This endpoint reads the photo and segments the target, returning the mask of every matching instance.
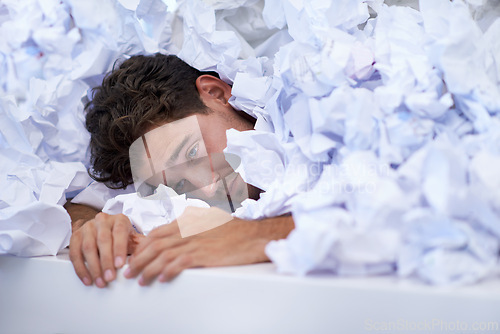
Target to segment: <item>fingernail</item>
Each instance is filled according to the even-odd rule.
[[[105,272],[105,273],[104,277],[107,282],[109,282],[113,280],[114,276],[111,270],[109,269],[108,268]]]
[[[100,277],[98,278],[97,278],[95,282],[98,287],[101,288],[105,287],[105,284],[102,278]]]
[[[144,284],[145,286],[144,282],[144,278],[141,276],[138,281],[139,285],[143,286]]]
[[[127,268],[124,273],[124,275],[126,278],[130,278],[131,272],[130,268]]]
[[[92,282],[88,277],[84,277],[82,281],[83,281],[84,285],[89,286],[93,283]]]
[[[115,264],[115,268],[121,268],[119,267],[123,266],[124,262],[123,258],[119,256],[118,255],[115,259],[114,266]]]
[[[167,281],[166,276],[164,274],[160,274],[158,278],[159,281],[162,282],[162,283]]]

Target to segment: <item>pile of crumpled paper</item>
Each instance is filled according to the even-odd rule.
[[[494,0],[357,1],[347,0],[315,1],[265,0],[212,1],[186,0],[168,8],[161,0],[111,1],[8,1],[0,3],[0,159],[0,253],[24,255],[54,254],[69,243],[70,219],[62,207],[67,198],[99,207],[110,213],[124,212],[145,231],[173,219],[171,205],[186,205],[186,199],[178,198],[168,205],[158,202],[134,206],[140,200],[134,193],[103,191],[103,185],[94,184],[77,194],[91,182],[86,173],[88,135],[83,126],[83,102],[89,89],[98,84],[116,61],[138,53],[174,53],[200,70],[216,70],[226,82],[233,84],[231,104],[257,118],[256,131],[229,130],[227,152],[237,154],[243,159],[237,170],[247,182],[266,190],[258,201],[246,200],[235,215],[252,219],[292,212],[296,228],[287,239],[270,243],[265,250],[280,272],[299,274],[325,272],[346,275],[396,274],[434,284],[456,284],[471,283],[500,274],[500,24],[500,4]]]

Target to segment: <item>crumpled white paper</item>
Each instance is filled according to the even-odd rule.
[[[349,37],[342,35],[334,22],[317,34],[318,26],[307,21],[324,14],[313,11],[298,23],[296,16],[286,21],[289,31],[295,31],[290,25],[297,24],[302,44],[292,42],[279,51],[280,67],[274,71],[280,74],[283,88],[274,103],[278,104],[293,138],[308,158],[333,163],[323,168],[321,177],[311,191],[297,195],[291,202],[293,215],[297,228],[287,239],[270,243],[266,251],[281,272],[300,274],[322,271],[346,274],[396,273],[402,277],[414,276],[432,284],[461,284],[474,282],[499,273],[499,244],[500,212],[498,208],[498,191],[485,183],[496,184],[499,152],[499,109],[500,99],[497,56],[500,48],[491,38],[500,20],[493,21],[483,32],[474,21],[466,4],[459,2],[421,0],[419,6],[422,13],[405,7],[372,6],[377,10],[377,17],[369,20],[362,31],[342,29]],[[373,56],[373,69],[365,76],[346,75],[351,68],[333,47],[329,63],[322,63],[321,53],[325,53],[322,34],[332,30],[333,42],[347,54],[354,43],[361,43]],[[354,10],[350,14],[353,20],[360,14]],[[324,141],[312,142],[320,133]],[[288,1],[282,1],[284,7],[289,6]]]
[[[102,210],[106,204],[108,200],[112,199],[120,195],[129,194],[135,192],[135,190],[132,184],[125,189],[111,189],[107,187],[102,183],[94,181],[84,189],[77,194],[71,201],[71,203],[86,205],[90,206],[98,210]]]
[[[190,0],[180,1],[176,15],[167,12],[160,1],[147,0],[98,3],[108,9],[89,16],[97,2],[32,1],[26,4],[5,0],[0,6],[0,37],[0,66],[6,74],[0,78],[0,90],[11,95],[0,99],[0,147],[3,160],[1,184],[9,193],[0,195],[0,216],[15,217],[23,206],[49,202],[57,208],[64,194],[63,185],[83,184],[78,173],[59,184],[48,176],[59,168],[48,161],[68,162],[85,161],[86,142],[80,98],[101,79],[116,58],[136,53],[173,52],[200,70],[216,70],[233,88],[230,104],[257,118],[256,131],[240,132],[229,129],[227,152],[237,154],[243,159],[237,170],[247,182],[266,190],[258,201],[247,200],[235,215],[252,220],[292,212],[296,227],[287,239],[269,243],[265,251],[281,272],[301,275],[318,272],[352,275],[392,274],[420,279],[431,284],[466,284],[499,275],[500,225],[500,39],[499,6],[495,0],[453,1],[444,0],[396,1],[352,1],[240,0],[235,2]],[[144,205],[135,194],[122,194],[106,204],[106,212],[126,213],[138,228],[146,231],[175,217],[171,209],[187,205],[183,197],[171,202],[150,201]],[[100,207],[116,193],[101,190],[95,183],[74,200]],[[2,239],[0,224],[0,246],[18,251],[14,231]]]
[[[0,5],[0,145],[0,186],[3,190],[0,195],[0,254],[12,254],[24,256],[56,254],[58,250],[67,246],[71,232],[70,218],[62,206],[66,201],[66,197],[72,197],[92,181],[87,174],[89,135],[85,129],[82,98],[87,96],[87,91],[102,79],[103,74],[110,70],[117,58],[138,53],[168,52],[169,48],[174,46],[170,38],[173,15],[167,11],[166,5],[161,0],[149,0],[137,1],[135,8],[129,2],[126,7],[117,1],[79,1],[39,0],[17,1],[5,0]]]
[[[122,213],[130,219],[133,226],[137,231],[146,235],[152,230],[157,227],[165,224],[170,223],[182,214],[187,206],[203,207],[207,208],[210,206],[201,200],[193,199],[186,199],[186,195],[177,195],[171,188],[161,185],[155,190],[155,194],[145,198],[139,197],[135,192],[133,193],[119,195],[107,201],[102,211],[109,214],[118,214]]]

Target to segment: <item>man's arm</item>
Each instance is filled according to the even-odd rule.
[[[100,211],[92,207],[86,205],[76,204],[71,203],[69,199],[64,206],[71,218],[72,226],[72,230],[73,232],[79,229],[84,224],[88,221],[94,218],[98,212]]]
[[[208,267],[238,265],[270,261],[265,252],[265,246],[272,240],[285,239],[294,228],[294,223],[291,215],[253,221],[242,220],[236,218],[218,228],[186,238],[180,236],[178,225],[176,221],[170,224],[161,226],[154,230],[140,242],[129,261],[129,267],[125,273],[126,278],[135,277],[142,273],[138,284],[145,285],[151,283],[157,276],[159,281],[163,282],[171,280],[186,268],[199,267]],[[182,219],[189,219],[187,216]]]

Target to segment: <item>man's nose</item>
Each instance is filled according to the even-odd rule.
[[[220,179],[219,174],[210,170],[204,170],[203,173],[199,170],[193,173],[188,181],[190,181],[194,187],[200,191],[206,198],[210,198],[214,196],[217,191],[218,187],[218,182]]]

